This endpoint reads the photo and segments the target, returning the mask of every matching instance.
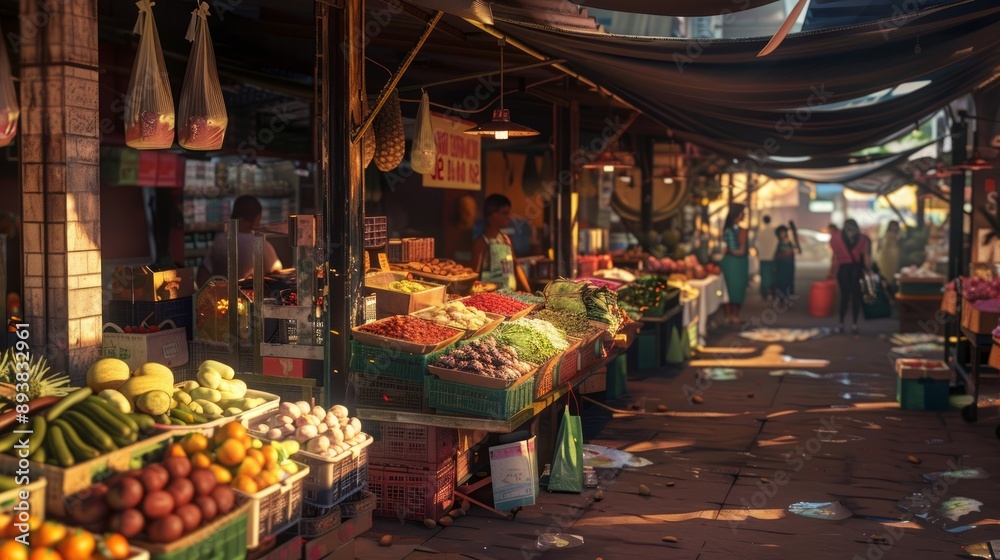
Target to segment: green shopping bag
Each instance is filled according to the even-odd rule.
[[[580,416],[571,415],[569,406],[567,404],[560,426],[551,466],[548,490],[554,492],[560,492],[581,493],[583,488],[583,449],[582,424]]]

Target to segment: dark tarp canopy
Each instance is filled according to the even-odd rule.
[[[579,0],[579,4],[583,7],[652,15],[686,17],[709,16],[721,15],[755,8],[773,3],[779,0]]]
[[[650,117],[673,130],[675,135],[726,155],[743,158],[844,156],[890,137],[958,97],[980,87],[994,77],[1000,64],[1000,5],[994,0],[965,0],[952,5],[923,10],[895,20],[872,22],[847,29],[838,28],[790,35],[776,52],[762,59],[755,56],[768,39],[702,40],[627,37],[568,31],[498,19],[495,26],[551,57],[566,59],[572,68],[615,92]],[[874,103],[835,108],[831,104],[852,102],[882,90],[903,85],[904,94],[885,97]]]
[[[911,14],[919,10],[956,2],[958,0],[811,0],[801,31],[810,31],[833,27],[846,26]]]

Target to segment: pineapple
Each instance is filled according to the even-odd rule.
[[[40,356],[33,355],[29,358],[28,385],[27,397],[31,399],[47,396],[64,396],[70,393],[73,389],[70,385],[70,378],[63,373],[48,375],[51,369],[47,364],[47,360]],[[0,400],[13,402],[16,398],[17,393],[15,384],[16,380],[15,362],[13,358],[14,352],[9,349],[0,359]]]
[[[397,168],[403,160],[405,153],[405,133],[403,127],[400,102],[397,90],[393,90],[373,122],[373,126],[376,138],[376,145],[374,160],[378,169],[384,172],[388,172]]]

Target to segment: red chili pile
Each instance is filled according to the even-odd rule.
[[[491,293],[474,294],[462,301],[466,306],[475,308],[487,313],[492,313],[507,316],[511,316],[529,307],[529,305],[510,298]]]
[[[409,316],[395,316],[390,318],[358,327],[358,330],[375,335],[424,345],[435,344],[456,336],[459,331],[437,325],[431,321]]]

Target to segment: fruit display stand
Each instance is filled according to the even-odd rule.
[[[310,474],[309,466],[296,462],[299,468],[297,473],[289,476],[284,480],[252,494],[246,494],[237,490],[237,494],[247,500],[247,527],[246,544],[247,548],[257,548],[262,540],[297,525],[302,516],[303,492],[304,479]]]
[[[45,493],[47,513],[57,517],[66,517],[68,513],[67,498],[84,490],[116,472],[122,472],[141,467],[148,461],[159,459],[170,442],[172,433],[159,433],[91,460],[77,463],[71,467],[66,468],[42,463],[29,462],[32,473],[40,473],[47,481]],[[0,473],[14,475],[18,468],[18,459],[3,453],[0,457]]]
[[[368,458],[367,449],[374,441],[369,435],[365,441],[332,459],[303,451],[295,454],[294,458],[309,467],[310,473],[304,480],[304,500],[313,506],[324,507],[333,507],[352,495],[366,487],[368,482]]]
[[[265,392],[249,389],[245,392],[245,398],[263,399],[266,403],[232,416],[218,418],[205,423],[185,425],[169,425],[158,423],[154,424],[155,429],[176,435],[198,431],[209,437],[213,436],[217,427],[231,421],[245,422],[247,425],[251,420],[265,415],[277,409],[280,403],[280,396]],[[177,387],[182,386],[178,383]]]

